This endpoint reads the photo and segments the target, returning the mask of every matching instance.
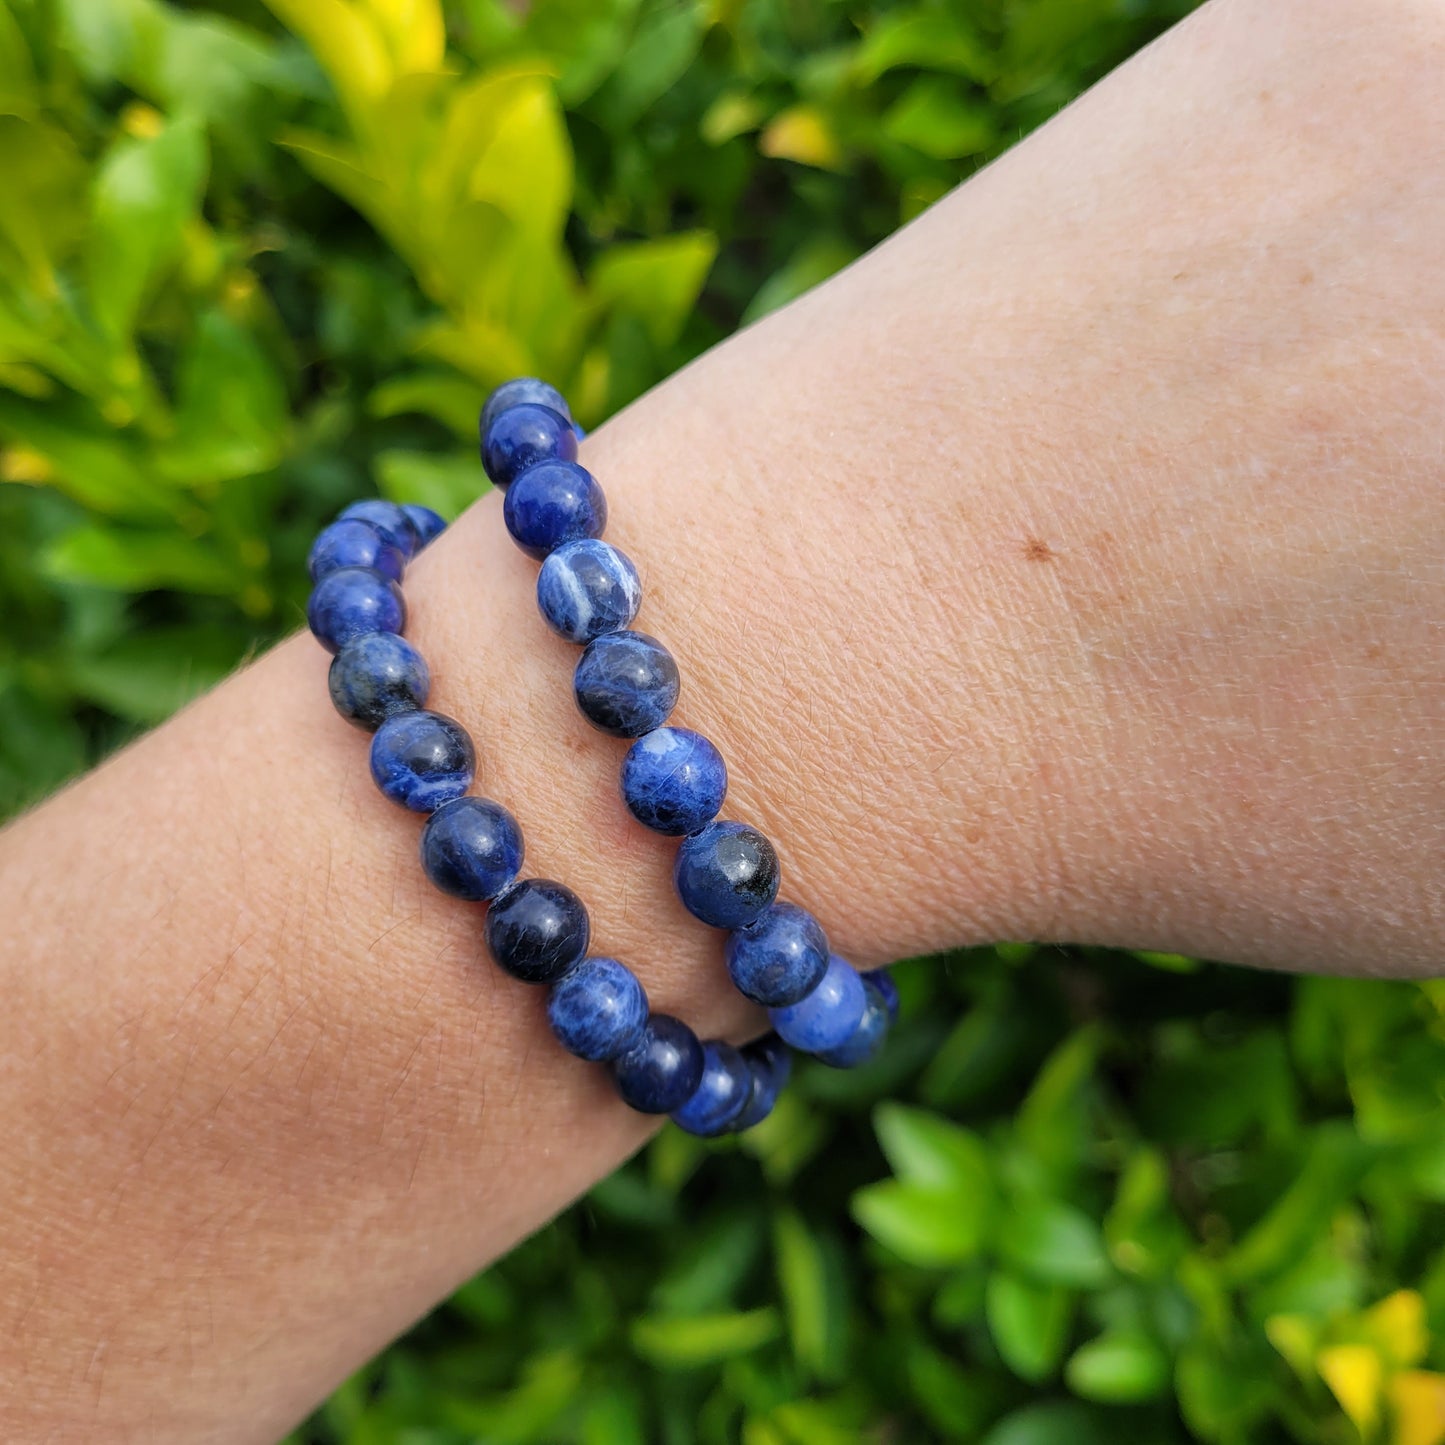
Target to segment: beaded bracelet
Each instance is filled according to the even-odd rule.
[[[582,1059],[609,1064],[619,1095],[638,1112],[670,1115],[686,1131],[706,1136],[752,1127],[768,1115],[791,1069],[787,1048],[773,1035],[739,1050],[719,1039],[702,1042],[683,1021],[649,1010],[646,992],[635,974],[615,958],[587,955],[591,927],[586,908],[572,890],[554,880],[519,877],[526,848],[513,814],[492,800],[467,795],[475,772],[475,746],[464,728],[452,718],[425,708],[430,688],[430,671],[422,655],[402,637],[407,612],[400,585],[408,560],[446,527],[443,519],[429,509],[374,500],[353,504],[318,535],[307,562],[314,584],[307,611],[310,630],[333,655],[328,682],[333,705],[345,719],[374,734],[370,751],[371,775],[386,798],[428,816],[419,841],[423,869],[438,889],[462,900],[488,904],[483,936],[492,958],[508,975],[528,983],[549,985],[548,1024],[565,1049]]]
[[[573,674],[576,703],[587,720],[604,732],[634,740],[622,763],[620,782],[623,801],[637,820],[654,831],[681,839],[674,865],[674,882],[683,905],[705,924],[728,930],[725,961],[734,983],[747,998],[768,1008],[774,1029],[785,1042],[836,1067],[853,1067],[876,1054],[897,1011],[897,991],[886,971],[861,974],[830,949],[820,923],[803,908],[777,899],[781,866],[768,837],[746,822],[717,819],[727,791],[727,766],[715,745],[698,732],[666,725],[680,694],[677,661],[658,639],[630,628],[640,609],[642,591],[637,569],[626,555],[601,539],[609,509],[597,479],[577,462],[577,433],[563,395],[545,382],[528,377],[503,384],[487,399],[479,423],[483,464],[492,482],[505,492],[504,523],[521,549],[541,561],[536,595],[542,616],[559,635],[585,648]]]

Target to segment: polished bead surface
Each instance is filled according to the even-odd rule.
[[[389,799],[415,812],[429,812],[464,794],[472,781],[476,757],[471,739],[459,723],[443,714],[423,710],[398,713],[382,723],[372,740],[370,763],[372,775],[379,789]]]
[[[308,555],[308,571],[314,581],[342,567],[371,568],[397,582],[401,582],[406,559],[400,549],[385,539],[374,526],[358,518],[337,520],[319,533]]]
[[[563,544],[546,557],[538,576],[537,593],[539,609],[550,626],[567,640],[584,645],[599,636],[628,627],[641,606],[642,590],[637,570],[627,556],[607,543],[590,537]]]
[[[420,855],[424,871],[437,889],[473,903],[496,897],[515,880],[524,860],[524,842],[518,823],[506,808],[488,799],[465,795],[443,805],[428,818],[420,839]]]
[[[862,975],[863,980],[874,987],[883,999],[889,1015],[890,1024],[898,1019],[900,998],[897,986],[890,971],[886,967],[867,972]]]
[[[771,842],[757,829],[741,822],[720,820],[683,839],[674,862],[674,882],[681,901],[696,918],[717,928],[739,928],[754,921],[774,900],[779,886],[779,863]]]
[[[726,944],[726,964],[736,987],[748,998],[771,1009],[781,1009],[805,999],[820,984],[828,969],[828,944],[822,928],[811,914],[793,903],[778,902],[767,908],[748,926],[734,928]]]
[[[745,1046],[742,1052],[749,1066],[751,1089],[746,1105],[732,1126],[734,1131],[741,1132],[759,1123],[771,1113],[778,1097],[791,1075],[792,1058],[788,1048],[775,1034],[770,1034]]]
[[[615,1060],[612,1066],[616,1087],[623,1100],[634,1109],[647,1114],[667,1114],[685,1104],[697,1087],[703,1073],[703,1047],[691,1029],[678,1019],[666,1014],[652,1014],[649,1019],[639,1043]]]
[[[729,1131],[746,1108],[751,1094],[752,1080],[748,1063],[738,1049],[724,1041],[710,1040],[703,1044],[703,1068],[699,1083],[683,1105],[671,1112],[672,1121],[687,1132],[702,1137],[713,1137]]]
[[[830,954],[822,979],[810,992],[796,1003],[771,1010],[770,1017],[774,1029],[783,1040],[794,1048],[811,1053],[837,1048],[853,1037],[868,1004],[863,980],[855,969],[837,954]]]
[[[579,709],[594,726],[615,736],[637,737],[663,725],[675,705],[680,691],[679,671],[672,655],[657,639],[637,631],[617,631],[597,637],[585,649],[574,672],[574,692]]]
[[[867,1062],[879,1051],[887,1035],[889,1024],[889,1013],[887,1003],[881,992],[872,983],[864,982],[867,1003],[864,1013],[856,1029],[847,1041],[833,1049],[819,1052],[816,1056],[824,1063],[837,1068],[851,1068]]]
[[[537,378],[525,377],[504,382],[492,391],[484,403],[479,422],[479,437],[484,439],[488,428],[501,412],[515,406],[526,404],[540,405],[549,408],[570,421],[571,416],[567,401],[558,389]]]
[[[564,885],[547,879],[526,879],[493,901],[488,910],[484,938],[495,962],[510,976],[532,984],[555,984],[583,960],[590,937],[590,921],[586,909],[575,893]]]
[[[412,524],[418,536],[418,550],[425,547],[446,529],[447,524],[444,518],[434,510],[421,504],[403,504],[403,511]]]
[[[593,1062],[613,1060],[640,1043],[649,1014],[646,991],[631,970],[615,959],[590,956],[553,987],[548,1005],[549,1024],[558,1040],[572,1054]]]
[[[372,732],[392,715],[425,707],[430,685],[429,669],[421,654],[399,635],[386,632],[371,632],[354,638],[337,652],[329,668],[328,687],[335,709],[349,721]]]
[[[550,460],[576,461],[578,442],[570,423],[565,417],[545,406],[522,404],[501,411],[489,425],[483,436],[482,455],[485,472],[496,486],[505,488],[531,466]]]
[[[661,727],[637,739],[623,758],[620,783],[623,800],[634,817],[646,827],[669,836],[680,836],[698,831],[715,817],[723,804],[727,786],[727,769],[719,750],[704,736],[688,729]]]
[[[600,537],[606,526],[607,504],[601,487],[591,473],[574,461],[542,461],[526,469],[507,490],[504,505],[504,522],[517,545],[532,557],[543,560],[558,546],[581,539]]]
[[[406,611],[401,589],[391,579],[370,568],[341,568],[324,576],[313,588],[307,607],[308,625],[321,644],[334,653],[354,638],[373,632],[401,633],[405,625]]]
[[[374,527],[388,543],[397,548],[408,559],[419,549],[420,539],[416,527],[402,506],[383,499],[372,498],[350,504],[339,515],[338,520],[360,520]]]

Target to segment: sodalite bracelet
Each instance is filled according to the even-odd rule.
[[[578,433],[563,395],[543,381],[527,378],[506,382],[487,399],[478,424],[483,465],[494,484],[505,491],[503,514],[508,530],[521,549],[542,561],[536,593],[541,615],[559,635],[585,648],[574,672],[574,695],[582,715],[603,732],[634,740],[622,763],[620,783],[624,803],[642,825],[680,840],[673,876],[681,902],[702,922],[728,931],[725,953],[729,974],[743,995],[768,1008],[774,1029],[783,1041],[837,1067],[853,1067],[876,1054],[897,1011],[897,991],[885,971],[861,974],[830,949],[822,927],[804,908],[777,899],[781,865],[767,836],[746,822],[718,818],[727,792],[727,768],[717,748],[698,732],[666,725],[681,692],[678,666],[665,645],[633,627],[642,599],[637,569],[626,555],[602,540],[608,508],[600,484],[576,461]],[[707,1133],[716,1116],[732,1114],[743,1071],[736,1051],[723,1044],[705,1045],[702,1081],[692,1099],[673,1116],[685,1127]]]
[[[526,847],[516,819],[501,804],[469,794],[476,767],[475,746],[460,722],[426,708],[431,674],[421,654],[400,635],[407,617],[400,585],[408,560],[445,528],[444,519],[428,509],[373,500],[349,506],[316,540],[307,562],[315,585],[307,610],[311,630],[334,656],[327,681],[333,704],[344,718],[371,733],[371,775],[386,798],[427,816],[419,841],[422,867],[436,888],[456,898],[488,905],[483,936],[496,964],[517,980],[550,987],[547,1015],[554,1035],[577,1058],[609,1064],[620,1096],[639,1112],[672,1114],[681,1127],[705,1136],[749,1127],[767,1117],[788,1074],[788,1051],[775,1036],[739,1050],[721,1041],[702,1042],[685,1023],[651,1010],[642,983],[630,969],[612,957],[588,956],[591,920],[575,892],[553,880],[520,877]],[[554,580],[578,607],[574,623],[584,635],[596,615],[631,620],[641,596],[635,571],[602,561],[607,587],[580,557],[576,569],[591,580],[579,589],[553,571]],[[527,382],[513,388],[502,450],[509,464],[540,436],[561,453],[558,413],[535,403],[561,400],[543,384]],[[606,504],[588,474],[562,460],[547,463],[553,482],[533,490],[570,497],[566,505],[601,530]],[[649,660],[619,653],[599,664],[599,677],[643,677]],[[543,500],[534,512],[544,536],[557,524]],[[631,713],[618,713],[617,725],[630,725]],[[559,592],[559,611],[570,604]]]

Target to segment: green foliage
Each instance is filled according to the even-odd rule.
[[[0,0],[0,611],[0,813],[15,809],[171,710],[299,619],[304,543],[320,518],[367,487],[455,514],[482,485],[470,435],[481,394],[505,374],[534,370],[567,387],[592,424],[725,334],[816,284],[906,221],[1189,7],[1188,0],[537,0],[524,8],[480,0],[273,0],[181,9],[159,0]],[[1445,1412],[1445,990],[1248,975],[1175,958],[1013,945],[902,968],[905,1015],[886,1057],[851,1075],[811,1067],[756,1134],[709,1148],[670,1132],[550,1228],[474,1282],[336,1394],[296,1438],[338,1445],[744,1441],[749,1445],[948,1439],[1012,1445],[1190,1441],[1439,1444]]]

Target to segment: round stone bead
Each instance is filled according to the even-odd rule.
[[[684,1104],[671,1113],[672,1120],[686,1132],[703,1137],[713,1137],[729,1131],[748,1104],[752,1086],[749,1065],[737,1048],[723,1041],[709,1041],[703,1044],[703,1069],[699,1083]]]
[[[493,390],[484,403],[479,422],[479,438],[484,439],[491,424],[502,411],[523,404],[539,405],[549,408],[570,421],[571,416],[568,404],[560,390],[537,378],[517,378],[503,383]]]
[[[505,488],[532,465],[551,460],[576,461],[578,445],[576,436],[568,419],[548,407],[523,403],[501,411],[487,427],[482,440],[482,459],[486,473],[496,486]]]
[[[776,1034],[770,1034],[744,1047],[742,1052],[748,1063],[751,1079],[751,1090],[747,1104],[733,1124],[733,1131],[741,1132],[759,1123],[770,1114],[791,1073],[791,1054]]]
[[[624,630],[605,634],[588,643],[574,671],[574,692],[579,709],[594,726],[617,737],[638,737],[662,725],[673,710],[680,691],[680,675],[674,658],[658,640],[644,633]]]
[[[415,812],[430,812],[465,793],[473,780],[475,753],[471,738],[457,721],[442,714],[423,710],[398,713],[382,723],[371,742],[370,763],[372,775],[379,789],[389,799]]]
[[[771,842],[756,827],[736,821],[714,821],[682,841],[674,862],[674,882],[681,901],[696,918],[718,928],[739,928],[754,921],[774,900],[779,886],[779,863]]]
[[[880,968],[863,974],[863,980],[874,987],[883,999],[888,1012],[890,1023],[896,1022],[899,1014],[900,1002],[899,990],[888,968]]]
[[[509,811],[489,799],[467,796],[454,799],[433,812],[422,832],[419,849],[423,868],[432,883],[445,893],[474,903],[494,898],[512,884],[523,865],[524,843],[520,828]]]
[[[794,904],[779,901],[766,909],[749,926],[736,928],[729,936],[726,947],[726,964],[736,987],[748,998],[771,1009],[782,1009],[806,999],[819,985],[828,970],[828,944],[822,928],[811,914]]]
[[[807,995],[794,1004],[772,1009],[770,1017],[774,1029],[783,1040],[795,1048],[812,1054],[839,1047],[853,1037],[868,1004],[863,980],[854,968],[837,954],[830,954],[822,979]]]
[[[636,568],[627,556],[607,543],[593,538],[584,538],[562,544],[544,559],[537,581],[538,608],[549,625],[565,639],[581,645],[630,625],[641,605],[641,585]]]
[[[308,626],[326,649],[334,654],[354,638],[373,632],[401,633],[405,625],[406,611],[401,590],[393,580],[370,568],[344,567],[328,573],[314,587],[307,605]]]
[[[308,570],[314,581],[342,567],[371,568],[397,582],[401,582],[406,558],[400,549],[386,540],[374,526],[359,519],[352,518],[333,522],[319,533],[308,555]]]
[[[329,667],[328,686],[333,705],[344,718],[373,732],[389,717],[424,707],[429,692],[430,680],[429,669],[422,655],[403,638],[389,632],[374,632],[355,637],[338,651]]]
[[[648,1017],[648,999],[642,984],[631,971],[615,959],[590,956],[553,987],[548,1004],[548,1019],[554,1034],[570,1053],[593,1062],[613,1060],[640,1043]]]
[[[583,960],[590,937],[590,922],[585,906],[572,890],[552,880],[526,879],[490,903],[485,928],[485,940],[495,962],[512,977],[533,984],[555,984]]]
[[[886,1037],[889,1025],[889,1013],[887,1003],[880,991],[871,983],[865,981],[864,986],[867,1002],[863,1015],[857,1027],[848,1040],[836,1048],[819,1052],[816,1056],[822,1062],[836,1068],[851,1068],[867,1062],[879,1051]]]
[[[651,1114],[668,1114],[684,1105],[695,1091],[702,1077],[704,1062],[703,1047],[691,1029],[684,1023],[669,1015],[652,1013],[638,1043],[614,1061],[612,1068],[617,1089],[624,1101],[636,1111]]]
[[[504,505],[504,521],[515,542],[529,555],[542,561],[557,547],[577,539],[601,537],[607,521],[607,504],[601,487],[589,471],[572,461],[544,461],[527,468],[507,490]]]
[[[447,524],[444,518],[432,509],[420,504],[403,504],[402,510],[415,529],[418,537],[418,551],[428,545],[446,529]]]
[[[623,759],[620,784],[623,800],[634,817],[646,827],[669,836],[681,836],[698,831],[718,814],[726,794],[728,770],[719,751],[705,736],[687,729],[662,726],[635,741]]]
[[[388,543],[396,547],[408,560],[420,547],[420,538],[413,521],[402,506],[382,499],[361,500],[348,506],[339,515],[338,520],[360,520],[374,527]]]

